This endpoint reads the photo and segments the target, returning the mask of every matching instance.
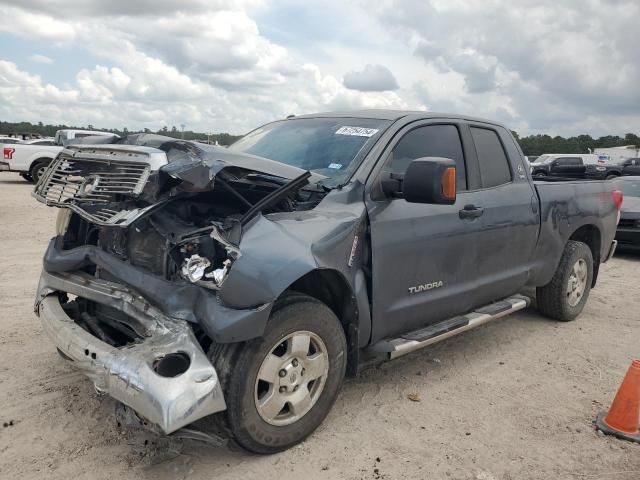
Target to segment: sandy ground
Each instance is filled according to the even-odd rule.
[[[55,210],[42,206],[30,197],[31,186],[14,174],[2,174],[0,186],[0,416],[0,479],[56,478],[259,479],[385,479],[418,478],[441,479],[640,479],[640,446],[597,434],[592,425],[596,413],[609,405],[632,358],[640,356],[640,289],[638,285],[640,256],[620,256],[603,266],[598,287],[593,291],[583,315],[575,322],[564,324],[546,320],[530,309],[364,373],[361,377],[347,381],[332,412],[317,432],[303,444],[277,456],[255,456],[229,447],[212,447],[188,441],[164,441],[144,433],[118,430],[113,419],[114,403],[96,395],[89,381],[63,363],[31,310],[44,248],[53,231]],[[407,395],[418,394],[419,402],[409,401]]]

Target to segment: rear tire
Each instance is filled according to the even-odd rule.
[[[610,180],[615,179],[619,177],[620,176],[615,174],[611,174],[606,176],[606,180]]]
[[[277,303],[272,313],[263,336],[231,348],[215,346],[210,350],[210,357],[219,374],[228,409],[213,420],[218,424],[217,430],[230,435],[240,446],[255,453],[270,454],[284,450],[302,441],[318,427],[332,407],[342,383],[346,368],[346,341],[343,329],[335,314],[324,304],[306,295],[294,294]]]
[[[593,259],[591,250],[585,243],[569,240],[566,245],[558,267],[552,279],[547,285],[537,288],[536,293],[538,310],[545,316],[561,321],[570,321],[575,319],[582,311],[589,295],[593,276]]]
[[[45,161],[38,161],[32,166],[29,174],[32,179],[34,183],[38,183],[39,179],[46,170],[51,160],[47,160]]]
[[[34,183],[33,177],[28,173],[24,172],[22,173],[20,173],[20,175],[23,179],[27,181],[27,182]]]

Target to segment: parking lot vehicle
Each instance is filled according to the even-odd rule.
[[[6,136],[0,136],[0,144],[4,144],[11,145],[15,144],[22,143],[22,140],[18,138]]]
[[[630,176],[628,177],[623,177],[617,181],[617,186],[624,195],[624,199],[621,208],[621,216],[618,225],[615,237],[620,247],[631,250],[640,250],[640,176],[634,177]]]
[[[629,158],[618,163],[622,169],[622,175],[640,176],[640,158]]]
[[[65,144],[78,138],[84,138],[88,136],[114,136],[110,132],[75,130],[67,129],[56,132],[55,139],[37,139],[22,141],[16,141],[9,143],[8,139],[0,139],[0,146],[3,152],[3,157],[0,163],[0,172],[5,171],[19,172],[24,179],[31,182],[36,182],[52,160],[57,156]],[[14,138],[10,140],[18,140]]]
[[[227,149],[148,134],[133,135],[106,145],[69,145],[52,163],[33,193],[37,200],[59,209],[56,232],[46,252],[34,309],[63,357],[85,373],[101,390],[128,407],[122,416],[169,434],[201,418],[200,429],[215,426],[248,450],[261,453],[280,451],[300,442],[320,424],[332,406],[345,375],[354,375],[365,365],[397,357],[527,307],[530,299],[518,294],[525,286],[536,287],[539,311],[560,321],[573,320],[583,309],[601,266],[615,251],[614,235],[622,196],[611,181],[533,182],[521,151],[508,129],[494,122],[462,116],[379,110],[301,116],[271,123],[252,131]]]
[[[533,176],[550,176],[566,178],[589,179],[612,179],[622,175],[622,167],[618,164],[609,162],[602,159],[599,155],[591,154],[546,154],[537,158],[534,162],[530,164],[530,169]]]

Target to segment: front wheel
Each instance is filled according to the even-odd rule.
[[[582,311],[589,295],[593,276],[593,259],[591,250],[585,243],[576,241],[568,241],[564,249],[560,262],[552,279],[547,285],[537,288],[536,295],[538,308],[541,313],[551,318],[562,321],[570,321],[576,318]]]
[[[606,176],[606,180],[610,180],[618,178],[619,176],[615,174],[611,174]]]
[[[226,429],[239,445],[252,452],[266,454],[284,450],[302,441],[318,427],[330,410],[336,398],[346,370],[346,340],[342,326],[334,314],[327,306],[315,299],[304,295],[295,294],[276,305],[263,337],[247,342],[236,349],[231,362],[229,358],[216,358],[215,347],[212,362],[219,369],[228,409],[223,413]],[[217,355],[228,356],[232,350],[223,350]]]

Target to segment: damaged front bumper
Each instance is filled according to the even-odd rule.
[[[139,415],[168,434],[203,417],[227,409],[216,371],[201,348],[188,323],[168,318],[141,297],[119,284],[99,279],[80,273],[51,273],[43,271],[39,284],[36,311],[46,331],[64,357],[91,379],[99,391],[104,392],[135,410]],[[60,291],[119,309],[136,321],[136,329],[141,332],[141,341],[118,348],[105,343],[78,325],[63,309],[60,299]]]

